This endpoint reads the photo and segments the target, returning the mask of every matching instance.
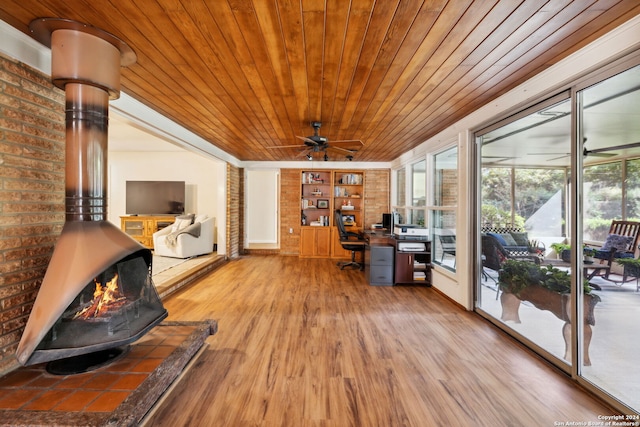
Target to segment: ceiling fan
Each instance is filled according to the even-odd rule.
[[[614,153],[609,153],[607,152],[620,150],[624,149],[635,148],[640,147],[640,142],[636,142],[632,143],[624,144],[620,145],[589,150],[585,147],[583,150],[583,155],[588,156],[590,155],[604,157],[611,157],[617,155]]]
[[[640,142],[636,142],[609,147],[598,148],[590,150],[583,146],[583,156],[585,157],[589,156],[598,157],[602,157],[606,158],[616,156],[616,153],[611,153],[611,151],[615,151],[625,149],[640,147]],[[527,153],[527,155],[558,155],[560,156],[549,160],[556,160],[560,158],[570,156],[570,153],[563,153],[557,152],[555,153],[549,152],[545,153]],[[584,142],[586,143],[586,138],[584,138]]]
[[[292,145],[273,147],[266,147],[272,149],[301,148],[303,149],[301,155],[306,153],[306,159],[313,160],[313,153],[325,152],[323,158],[326,161],[330,160],[326,150],[334,150],[345,154],[347,158],[350,162],[353,158],[353,154],[357,152],[357,148],[338,147],[334,144],[346,144],[352,146],[357,145],[361,146],[359,148],[364,145],[361,140],[338,140],[329,142],[328,138],[319,134],[319,130],[322,124],[318,121],[312,121],[311,124],[314,130],[314,134],[310,136],[296,136],[296,138],[300,139],[305,143],[301,145]]]

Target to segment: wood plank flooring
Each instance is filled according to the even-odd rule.
[[[553,426],[554,422],[597,421],[599,415],[611,414],[611,410],[576,386],[566,377],[475,314],[464,311],[430,288],[414,286],[378,287],[367,285],[361,271],[340,271],[333,261],[274,256],[248,256],[229,262],[187,289],[170,297],[165,303],[170,320],[198,320],[213,318],[219,322],[219,332],[207,340],[210,347],[151,420],[153,426],[522,426]]]

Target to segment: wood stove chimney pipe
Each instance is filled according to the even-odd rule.
[[[126,44],[112,35],[94,27],[68,20],[53,18],[44,18],[31,21],[30,28],[36,39],[51,47],[52,63],[52,83],[65,91],[66,135],[66,200],[66,221],[106,221],[107,204],[108,99],[118,99],[120,92],[120,66],[135,63],[136,56]]]

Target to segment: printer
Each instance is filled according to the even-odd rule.
[[[428,237],[428,229],[426,228],[411,224],[395,224],[394,227],[393,233],[396,238],[404,239],[417,240],[426,240]]]

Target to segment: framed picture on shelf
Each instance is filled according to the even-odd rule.
[[[343,215],[343,224],[346,226],[350,226],[355,224],[355,216],[353,215]]]
[[[325,209],[329,208],[329,200],[327,199],[318,199],[317,202],[317,208],[321,209]]]

